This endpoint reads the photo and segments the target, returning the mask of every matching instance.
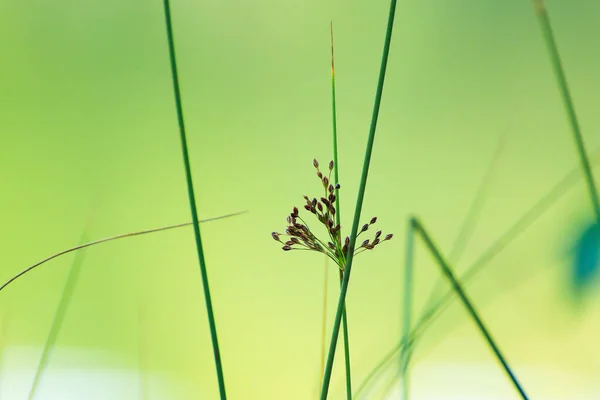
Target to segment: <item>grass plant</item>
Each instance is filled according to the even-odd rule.
[[[282,244],[283,251],[300,250],[316,251],[325,255],[325,266],[320,377],[321,381],[320,400],[326,400],[328,396],[339,331],[343,331],[346,395],[347,400],[361,396],[372,379],[398,355],[403,386],[402,396],[405,400],[409,398],[409,369],[412,352],[425,331],[453,299],[458,298],[468,312],[521,398],[528,399],[525,391],[464,288],[486,265],[530,226],[581,178],[580,169],[573,170],[537,202],[467,268],[462,276],[456,277],[450,265],[456,261],[470,238],[485,196],[485,189],[490,180],[487,174],[456,240],[448,262],[444,257],[419,219],[415,217],[408,218],[405,257],[403,336],[396,346],[371,370],[353,395],[351,373],[349,335],[346,300],[354,257],[391,239],[393,235],[376,231],[372,239],[367,239],[357,246],[358,236],[370,230],[377,221],[376,216],[361,226],[360,222],[385,79],[396,9],[396,0],[391,0],[380,69],[351,231],[343,240],[340,218],[340,192],[333,29],[330,24],[333,159],[327,166],[328,171],[322,172],[318,161],[314,159],[313,164],[323,189],[323,196],[315,197],[304,196],[304,210],[314,215],[327,232],[327,239],[322,239],[301,216],[296,206],[288,216],[285,233],[271,232],[272,238]],[[0,286],[0,291],[19,278],[47,262],[60,256],[104,242],[192,225],[193,229],[209,325],[220,398],[226,400],[225,380],[200,228],[201,223],[242,214],[236,213],[199,221],[183,112],[170,5],[169,0],[163,0],[171,74],[189,204],[192,222],[114,236],[78,245],[55,254],[23,270]],[[542,0],[532,0],[548,50],[579,157],[597,222],[600,226],[600,205],[589,156],[588,156],[547,11]],[[411,311],[413,290],[414,246],[417,236],[433,257],[452,289],[446,292],[437,303],[431,296],[413,327]],[[79,251],[73,262],[42,353],[29,395],[29,400],[33,400],[52,348],[56,341],[80,271],[84,253]],[[328,263],[329,258],[338,266],[340,289],[331,338],[326,358],[325,346]],[[143,348],[139,347],[140,369],[143,370]],[[147,396],[142,375],[140,383],[143,396]],[[140,335],[142,330],[142,310],[140,309]]]

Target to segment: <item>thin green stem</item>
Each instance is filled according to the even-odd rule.
[[[67,249],[54,254],[30,266],[13,276],[0,287],[0,291],[6,288],[10,284],[27,273],[46,263],[47,262],[59,257],[78,250],[95,245],[119,239],[164,231],[193,225],[193,221],[188,223],[185,223],[156,228],[113,236],[97,240]],[[197,223],[203,223],[231,217],[245,213],[246,211],[235,213],[201,220]]]
[[[451,284],[454,290],[460,299],[495,355],[517,391],[524,400],[527,400],[528,398],[524,390],[490,333],[481,319],[473,304],[467,296],[461,285],[455,277],[450,267],[441,254],[435,245],[420,221],[413,217],[411,220],[414,232],[419,234],[429,251],[433,255],[442,271]]]
[[[198,215],[194,191],[184,120],[177,66],[169,0],[164,0],[164,7],[171,69],[177,115],[182,149],[183,161],[184,162],[190,207],[192,216],[194,232],[198,257],[207,312],[218,382],[220,396],[221,400],[226,400],[226,395],[224,377],[219,346],[215,319],[210,292],[208,278],[199,226],[198,222]]]
[[[347,310],[345,305],[342,316],[342,323],[344,346],[345,365],[346,391],[346,395],[348,400],[352,400],[351,372],[350,367],[350,356],[349,335],[348,331]],[[339,272],[340,282],[340,287],[343,282],[343,272],[340,268]]]
[[[586,151],[571,95],[564,70],[558,50],[548,14],[544,5],[543,0],[534,0],[534,4],[536,12],[549,53],[551,61],[557,80],[569,121],[571,129],[578,151],[582,168],[585,175],[590,197],[595,214],[597,224],[600,225],[600,203],[588,156]]]
[[[62,327],[63,321],[70,303],[73,293],[75,289],[80,272],[83,263],[85,252],[78,252],[75,256],[65,283],[60,301],[55,312],[52,324],[49,331],[40,359],[37,366],[34,378],[28,397],[29,400],[34,399],[40,381],[49,359],[51,351],[55,344],[58,336]],[[85,243],[87,234],[87,227],[81,238],[80,243]]]
[[[327,299],[328,289],[327,291],[328,283],[328,257],[325,257],[324,272],[323,304],[322,311],[323,314],[322,319],[321,342],[321,361],[319,379],[319,384],[323,376],[325,365],[325,350],[326,334],[327,312]]]
[[[320,399],[323,400],[327,399],[335,352],[342,318],[345,308],[345,302],[352,266],[354,251],[364,196],[377,123],[380,106],[384,85],[385,75],[391,42],[393,25],[396,5],[396,0],[391,0],[387,28],[376,94],[368,139],[359,188],[349,246],[348,249],[348,256],[344,270],[344,272],[333,329],[332,338],[330,344]]]
[[[339,161],[338,154],[337,131],[336,93],[335,90],[334,45],[333,25],[331,20],[330,25],[331,49],[331,79],[332,101],[332,121],[334,170],[334,179],[336,184],[339,183]],[[346,380],[346,395],[348,400],[352,399],[351,369],[350,362],[350,355],[349,340],[346,305],[344,308],[342,322],[343,326],[344,352]],[[336,211],[335,217],[336,225],[340,225],[340,202],[338,188],[334,192],[336,197],[335,201]],[[340,268],[339,272],[340,286],[343,282],[343,272]],[[337,240],[333,240],[338,248],[339,253],[343,256],[343,253]],[[341,239],[341,232],[339,236]]]

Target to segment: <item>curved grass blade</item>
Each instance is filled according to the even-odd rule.
[[[199,226],[198,222],[198,214],[196,204],[189,156],[186,135],[181,97],[175,53],[174,37],[173,33],[169,0],[164,0],[164,11],[166,24],[170,63],[180,137],[181,141],[183,158],[185,169],[189,201],[192,217],[197,251],[208,318],[218,382],[220,396],[221,400],[226,400],[226,395],[224,377],[215,320],[210,291]]]
[[[480,255],[480,257],[467,268],[465,273],[459,279],[465,286],[491,261],[515,240],[524,231],[532,225],[553,205],[581,180],[580,168],[574,168],[568,173],[543,196],[510,227]],[[430,307],[428,311],[423,314],[411,332],[408,346],[414,346],[425,330],[444,310],[454,298],[450,290],[440,301]],[[395,358],[397,353],[404,349],[404,341],[401,340],[388,352],[380,360],[370,371],[360,385],[354,395],[355,399],[364,392],[368,385],[381,370]],[[592,155],[593,164],[600,162],[600,149],[596,149]]]
[[[136,236],[163,231],[193,225],[193,221],[188,223],[184,223],[140,231],[118,235],[105,238],[73,247],[59,252],[48,257],[23,270],[9,279],[0,287],[0,291],[6,288],[10,284],[27,273],[33,270],[49,261],[74,251],[102,243],[124,238]],[[204,223],[221,219],[227,218],[245,213],[248,211],[243,211],[216,217],[210,218],[198,221],[198,223]]]
[[[547,11],[542,0],[534,0],[535,9],[550,57],[562,98],[567,114],[571,128],[572,134],[575,141],[588,188],[591,202],[596,216],[596,221],[600,227],[600,203],[588,156],[585,147],[574,105],[572,99],[564,70]]]
[[[323,382],[320,399],[324,400],[327,398],[331,376],[333,363],[342,316],[345,308],[345,300],[349,282],[354,253],[356,239],[365,191],[372,150],[373,146],[384,83],[387,64],[391,42],[393,25],[395,14],[396,0],[391,0],[384,46],[379,76],[370,128],[356,205],[348,252],[349,256],[345,266],[336,315],[334,322],[333,330]]]
[[[58,305],[39,361],[36,370],[34,378],[29,394],[28,399],[33,400],[35,396],[38,386],[50,357],[51,351],[55,344],[61,329],[63,321],[71,301],[72,295],[75,289],[84,259],[85,251],[76,253],[64,286],[61,298]],[[86,228],[83,233],[80,242],[85,243],[89,228]]]

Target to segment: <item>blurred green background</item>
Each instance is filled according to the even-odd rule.
[[[335,32],[342,227],[349,233],[375,92],[389,4],[385,1],[172,1],[175,35],[194,180],[201,219],[249,209],[247,214],[201,226],[229,398],[234,399],[316,399],[319,378],[323,259],[319,254],[282,251],[269,232],[282,231],[292,206],[302,206],[302,195],[316,196],[321,190],[312,166],[314,156],[324,164],[332,157],[329,22],[333,19]],[[363,210],[363,221],[377,215],[379,228],[395,234],[394,240],[357,259],[347,295],[354,387],[400,338],[405,222],[411,213],[418,215],[447,255],[502,136],[506,140],[476,232],[456,269],[461,271],[570,170],[580,165],[532,4],[525,0],[494,1],[399,1],[386,83]],[[77,244],[89,219],[91,239],[191,220],[178,135],[161,1],[57,2],[4,0],[0,5],[0,281],[43,258]],[[138,370],[141,340],[144,371],[174,380],[170,399],[217,399],[218,392],[195,245],[191,227],[99,245],[88,249],[78,284],[56,347],[109,354],[68,365],[75,368],[98,367]],[[567,299],[568,249],[575,231],[592,215],[583,179],[495,260],[468,290],[532,398],[565,398],[599,390],[600,354],[596,333],[600,327],[600,296],[592,296],[576,309]],[[429,331],[415,354],[415,398],[436,398],[432,386],[446,394],[474,393],[475,398],[514,398],[514,392],[461,306],[456,303]],[[590,0],[547,1],[586,143],[591,151],[600,145],[599,78],[600,3]],[[27,348],[29,356],[4,359],[1,370],[21,369],[32,377],[74,255],[67,255],[40,268],[0,293],[1,348]],[[440,275],[421,246],[417,249],[416,311]],[[329,398],[344,397],[342,354],[339,350]],[[337,300],[336,270],[330,264],[328,342]],[[132,399],[138,395],[115,392],[111,399]],[[460,365],[488,365],[478,369],[461,372]],[[27,397],[27,384],[15,396]],[[62,368],[50,361],[49,371]]]

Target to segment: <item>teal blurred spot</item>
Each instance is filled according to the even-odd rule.
[[[577,238],[573,250],[573,258],[571,274],[572,284],[575,290],[579,293],[592,284],[598,274],[600,257],[600,230],[595,222],[588,224],[582,232]]]

